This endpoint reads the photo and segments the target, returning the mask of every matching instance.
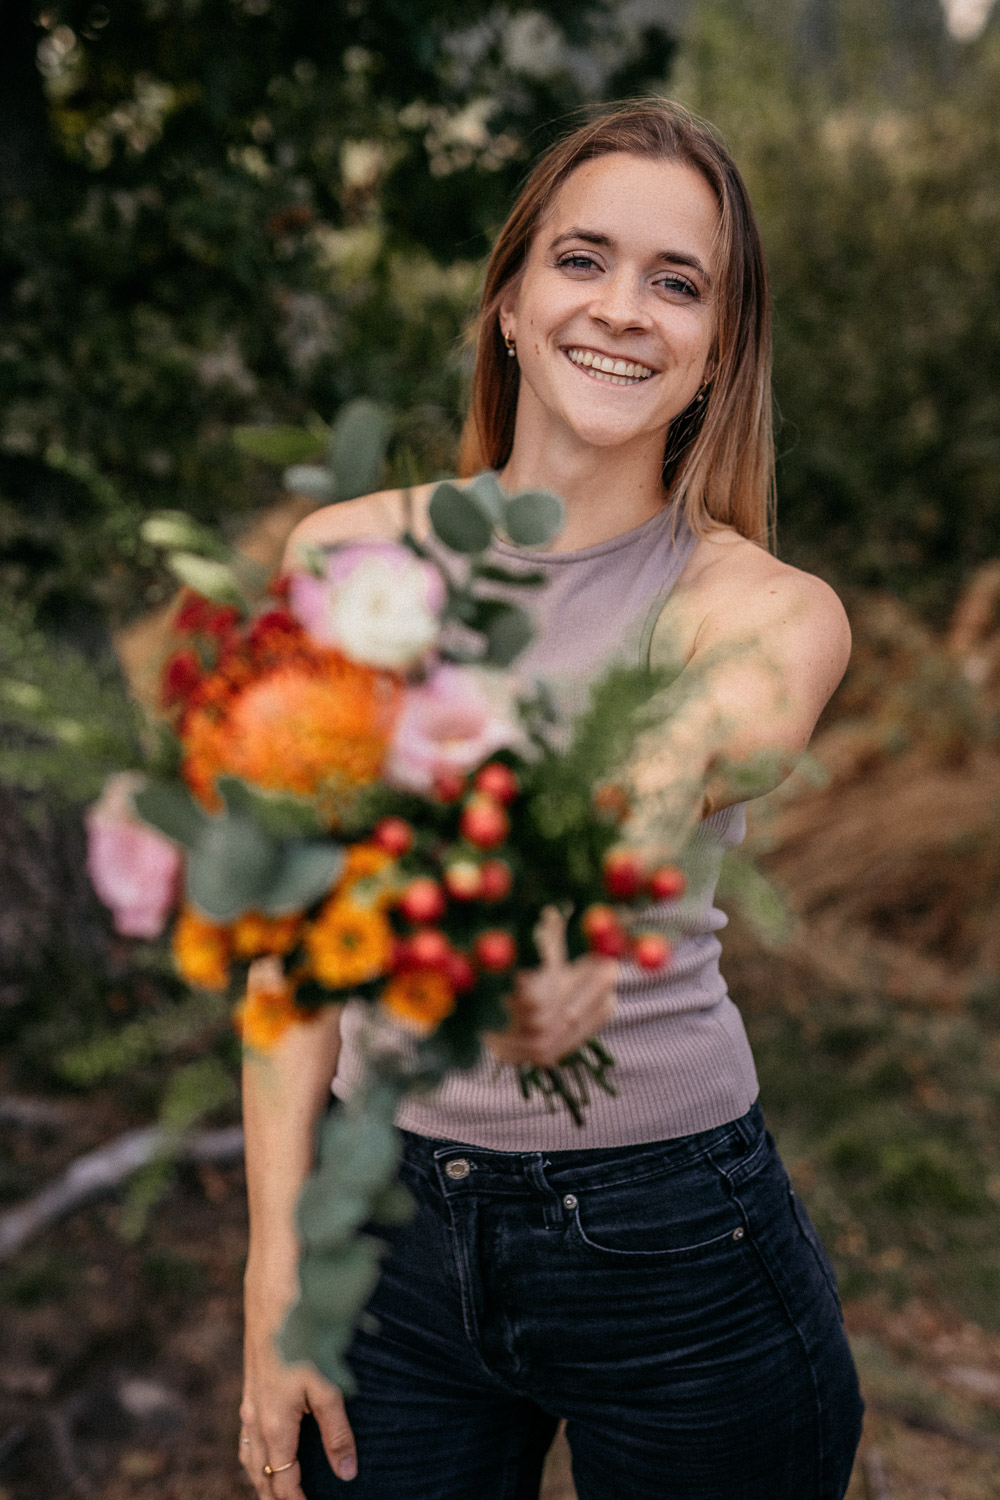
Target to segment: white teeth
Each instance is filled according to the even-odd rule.
[[[650,368],[640,364],[596,354],[589,350],[570,349],[566,351],[568,357],[575,363],[587,369],[593,377],[621,385],[633,384],[646,379],[654,373]]]

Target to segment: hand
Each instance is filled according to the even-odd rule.
[[[541,962],[538,969],[519,973],[514,991],[507,1001],[511,1024],[505,1032],[487,1034],[486,1041],[498,1061],[517,1065],[553,1067],[608,1022],[616,1008],[617,965],[614,960],[588,955],[571,962],[567,958],[564,920],[554,907],[545,908],[534,934]]]
[[[356,1448],[340,1390],[325,1379],[310,1365],[286,1366],[274,1346],[273,1337],[280,1320],[251,1311],[248,1298],[243,1399],[240,1406],[241,1431],[238,1456],[260,1500],[306,1500],[300,1484],[300,1469],[296,1457],[301,1419],[305,1412],[311,1412],[317,1421],[328,1461],[341,1480],[352,1480],[357,1472]],[[279,1471],[269,1478],[264,1472],[265,1463]]]

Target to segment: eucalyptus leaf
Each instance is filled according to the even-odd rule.
[[[547,584],[547,574],[540,570],[527,570],[521,572],[493,564],[480,563],[475,565],[475,578],[483,580],[522,587],[535,588]]]
[[[367,398],[358,398],[346,404],[339,412],[333,426],[328,452],[328,463],[334,474],[337,501],[345,501],[370,492],[376,488],[381,474],[390,430],[388,414],[383,406]]]
[[[530,614],[519,606],[511,604],[499,604],[492,612],[483,627],[487,642],[487,651],[484,659],[487,664],[498,667],[507,667],[515,660],[533,639],[535,632],[535,624]]]
[[[328,1117],[322,1129],[320,1139],[320,1161],[334,1163],[338,1182],[347,1187],[362,1187],[369,1190],[378,1189],[389,1179],[398,1162],[401,1150],[399,1137],[390,1119],[367,1113],[354,1116],[343,1114]]]
[[[245,607],[245,598],[235,571],[228,563],[184,551],[170,552],[166,560],[167,566],[179,581],[203,596],[217,603]]]
[[[542,546],[550,542],[563,528],[565,521],[565,507],[559,496],[545,490],[529,491],[518,492],[506,504],[504,516],[504,529],[512,542],[520,546]]]
[[[294,794],[268,791],[231,776],[218,776],[216,785],[228,809],[233,814],[252,817],[269,835],[279,839],[293,839],[322,833],[323,825],[314,801]]]
[[[218,559],[229,556],[229,549],[210,529],[200,524],[183,511],[160,511],[149,515],[140,525],[140,536],[148,545],[167,550],[178,550]]]
[[[312,1254],[319,1250],[335,1249],[346,1243],[351,1236],[370,1216],[370,1192],[358,1189],[352,1192],[342,1188],[336,1193],[330,1193],[328,1184],[320,1177],[308,1180],[301,1194],[297,1209],[297,1223],[302,1240]]]
[[[187,895],[196,908],[210,919],[219,922],[230,922],[248,910],[259,910],[279,864],[281,853],[279,844],[249,819],[222,815],[208,819],[198,843],[189,853],[186,870]]]
[[[289,425],[245,426],[233,428],[232,437],[235,445],[243,452],[257,459],[283,466],[307,463],[322,456],[326,440],[325,432]]]
[[[445,480],[437,486],[430,501],[429,514],[432,527],[441,541],[454,551],[466,554],[476,554],[485,551],[492,539],[493,527],[487,515],[468,492]]]
[[[330,502],[339,497],[334,476],[330,469],[322,465],[314,464],[296,464],[285,469],[282,478],[283,487],[289,492],[299,494],[318,502]]]
[[[378,1280],[380,1268],[379,1245],[371,1239],[362,1237],[340,1250],[319,1255],[305,1254],[299,1263],[299,1278],[303,1305],[322,1320],[331,1323],[350,1320],[352,1324],[374,1290]]]
[[[152,782],[134,793],[132,799],[133,805],[140,818],[189,850],[194,848],[203,836],[209,822],[208,817],[185,786],[179,783],[164,783]]]
[[[394,1182],[383,1191],[371,1206],[370,1219],[375,1223],[389,1227],[399,1226],[409,1222],[415,1212],[415,1202],[409,1190],[398,1182]]]
[[[488,470],[475,477],[466,487],[465,492],[471,496],[490,519],[494,527],[503,522],[507,498],[500,486],[494,473]]]
[[[338,877],[345,859],[341,847],[330,842],[297,841],[286,845],[261,897],[261,909],[269,918],[289,915],[307,908],[328,892]]]

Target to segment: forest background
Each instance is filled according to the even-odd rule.
[[[46,0],[0,5],[0,576],[6,611],[0,630],[0,1212],[15,1212],[83,1155],[158,1121],[160,1154],[66,1220],[6,1254],[0,1282],[9,1332],[0,1349],[0,1500],[26,1500],[54,1472],[65,1494],[223,1497],[243,1492],[232,1465],[242,1233],[240,1167],[225,1129],[236,1117],[236,1047],[223,1018],[183,994],[165,964],[115,939],[82,874],[81,809],[100,786],[101,754],[82,754],[102,677],[136,665],[173,588],[138,535],[147,512],[175,506],[266,549],[302,510],[233,430],[281,423],[321,433],[347,399],[372,396],[393,412],[387,483],[448,474],[471,363],[464,337],[487,247],[531,159],[590,102],[665,91],[712,118],[740,161],[761,220],[774,282],[780,553],[841,589],[856,627],[856,660],[816,739],[816,764],[757,812],[746,859],[729,871],[728,973],[754,1040],[769,1118],[797,1185],[833,1251],[872,1414],[856,1494],[991,1496],[1000,1477],[1000,941],[997,936],[1000,683],[1000,181],[1000,17],[980,0],[813,0],[564,0],[474,8],[448,0]],[[45,751],[17,727],[25,689],[59,694]],[[223,1157],[167,1170],[211,1126]],[[74,676],[65,648],[86,651],[96,676]]]

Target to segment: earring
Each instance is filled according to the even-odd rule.
[[[509,332],[504,332],[503,337],[508,357],[514,358],[516,354],[516,344]]]
[[[703,404],[707,397],[709,392],[709,384],[706,380],[701,386],[693,399],[693,404]]]

